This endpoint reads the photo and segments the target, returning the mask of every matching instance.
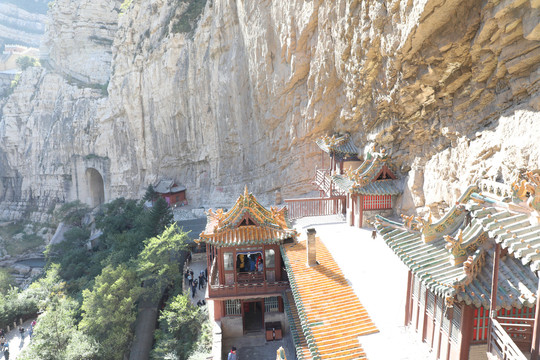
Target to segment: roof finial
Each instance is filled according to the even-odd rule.
[[[248,196],[248,188],[246,183],[244,191],[244,198],[247,198]]]

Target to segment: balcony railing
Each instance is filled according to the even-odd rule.
[[[289,220],[292,220],[304,217],[311,216],[336,215],[341,214],[345,212],[345,208],[346,196],[333,196],[335,197],[323,198],[310,198],[288,199],[285,200],[288,210],[288,216]]]
[[[491,355],[503,360],[527,360],[527,357],[523,354],[522,349],[526,351],[530,349],[532,338],[532,332],[534,319],[501,317],[491,319],[492,323],[490,341],[488,345],[488,351]]]
[[[209,291],[209,297],[227,297],[232,296],[253,295],[262,294],[281,293],[289,288],[289,283],[286,281],[281,281],[269,282],[264,280],[260,282],[250,282],[231,284],[233,285],[210,284]]]

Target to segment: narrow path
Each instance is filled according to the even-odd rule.
[[[192,261],[188,264],[188,268],[194,272],[194,278],[198,280],[198,277],[201,271],[206,269],[206,253],[200,254],[192,254]],[[206,287],[206,282],[202,288],[197,287],[196,292],[194,297],[192,297],[192,292],[188,285],[188,284],[184,277],[184,293],[188,294],[189,298],[194,305],[196,305],[198,301],[201,301],[205,299]]]
[[[31,340],[28,331],[29,327],[30,329],[31,322],[36,319],[31,319],[23,323],[23,326],[25,330],[23,338],[21,340],[21,336],[18,330],[18,328],[10,331],[5,337],[9,346],[9,360],[12,360],[16,359],[20,352],[27,346],[28,346]],[[0,360],[5,360],[4,351],[0,351]]]

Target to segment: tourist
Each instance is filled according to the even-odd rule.
[[[201,273],[199,276],[198,283],[198,289],[200,289],[204,287],[204,277]]]
[[[4,351],[4,356],[5,360],[9,360],[9,350],[7,347]]]
[[[229,352],[227,360],[237,360],[236,346],[235,348],[234,345],[231,349],[230,354]]]
[[[198,282],[196,278],[191,288],[192,290],[192,298],[194,298],[196,293],[197,286],[197,282]]]
[[[35,327],[36,324],[36,320],[33,320],[31,323],[31,327]]]
[[[30,339],[32,339],[33,331],[33,327],[30,327],[28,331]]]
[[[193,275],[192,277],[191,272],[188,276],[188,285],[191,287],[193,283]]]
[[[376,230],[373,230],[371,235],[372,239],[376,239],[377,235],[377,234]]]
[[[25,330],[24,327],[20,326],[19,329],[20,334],[21,338],[25,339],[24,338],[24,334]]]

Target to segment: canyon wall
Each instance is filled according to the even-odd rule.
[[[120,196],[139,197],[148,184],[170,177],[187,187],[188,201],[199,206],[229,206],[246,185],[265,202],[279,189],[285,198],[312,191],[310,183],[321,158],[313,139],[328,133],[348,131],[360,147],[383,146],[390,151],[404,181],[405,192],[400,202],[400,212],[430,209],[436,212],[452,204],[465,186],[485,176],[508,182],[521,170],[539,168],[540,100],[540,4],[539,0],[491,1],[463,0],[359,1],[288,1],[196,0],[188,2],[173,0],[134,0],[130,2],[98,0],[56,0],[50,11],[44,50],[44,66],[26,71],[11,96],[0,100],[0,218],[43,217],[57,201],[81,200],[93,204]]]

